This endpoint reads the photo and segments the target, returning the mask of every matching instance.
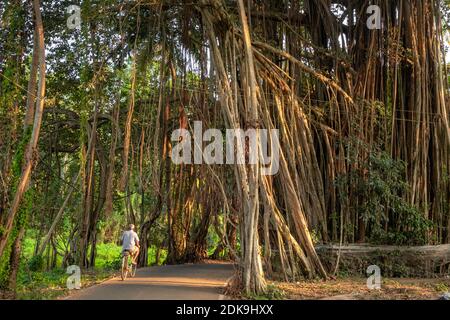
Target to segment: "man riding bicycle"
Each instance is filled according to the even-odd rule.
[[[139,254],[139,238],[136,232],[134,231],[135,227],[132,223],[129,226],[129,230],[125,231],[122,236],[122,253],[126,252],[127,251],[129,252],[132,258],[132,263],[133,265],[137,265],[137,261],[136,261]]]

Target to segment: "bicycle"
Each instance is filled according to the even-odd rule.
[[[126,250],[122,253],[121,273],[122,282],[123,280],[124,282],[129,274],[132,277],[134,277],[136,272],[137,265],[133,264],[133,263],[130,251]]]

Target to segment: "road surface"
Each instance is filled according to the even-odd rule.
[[[225,284],[233,274],[233,265],[228,263],[217,263],[215,264],[195,264],[171,266],[162,266],[139,269],[134,278],[128,278],[125,282],[118,278],[111,279],[101,284],[78,291],[66,298],[69,300],[218,300],[223,298],[222,294]]]

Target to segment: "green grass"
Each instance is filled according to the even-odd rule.
[[[22,256],[26,258],[29,258],[33,256],[35,245],[35,239],[27,238],[26,237],[23,241],[22,246]]]
[[[96,268],[105,269],[115,269],[115,267],[120,266],[121,254],[121,247],[114,244],[110,243],[108,244],[98,244],[96,250],[97,248],[96,263]]]
[[[444,283],[439,283],[435,285],[435,287],[436,291],[442,293],[449,292],[449,286]]]
[[[62,258],[58,256],[57,261],[57,267],[52,270],[44,270],[30,271],[31,264],[35,259],[33,258],[35,243],[35,239],[26,238],[23,243],[22,252],[22,258],[18,274],[17,285],[17,298],[28,300],[45,300],[54,299],[69,293],[66,282],[69,276],[61,266],[62,262]],[[82,271],[81,276],[82,287],[86,287],[104,280],[114,275],[115,271],[112,267],[115,257],[120,257],[120,247],[113,244],[102,244],[98,246],[97,260],[97,264],[94,269],[87,271]],[[45,259],[43,259],[44,263],[43,268],[45,268]]]
[[[69,293],[66,283],[69,276],[61,266],[61,256],[57,261],[57,268],[45,271],[31,271],[30,266],[33,256],[35,244],[35,240],[28,238],[23,241],[22,258],[18,274],[17,285],[17,299],[42,300],[54,299]],[[121,258],[121,247],[113,243],[103,243],[97,245],[96,263],[95,268],[87,271],[82,271],[81,278],[82,287],[87,287],[102,281],[112,276],[118,272],[120,268]],[[150,247],[148,254],[148,265],[155,265],[156,261],[156,247]],[[160,263],[164,263],[167,256],[167,250],[162,250],[160,256]]]
[[[121,258],[121,247],[111,243],[109,244],[97,244],[96,268],[105,269],[112,269],[117,270],[120,268]],[[152,266],[156,264],[156,256],[157,248],[153,246],[148,249],[148,265]],[[160,264],[164,264],[167,256],[167,250],[163,249],[160,254]]]
[[[40,272],[20,272],[17,284],[17,298],[23,300],[46,300],[55,299],[71,292],[67,287],[66,282],[69,276],[64,269],[59,268],[50,271]],[[96,270],[81,273],[81,280],[82,288],[85,288],[109,278],[113,276],[115,272],[109,270],[94,269]]]

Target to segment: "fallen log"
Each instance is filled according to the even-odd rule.
[[[346,246],[339,247],[339,245],[321,245],[316,247],[317,252],[322,262],[331,273],[335,268],[338,256],[340,255],[340,259],[338,272],[343,275],[349,276],[356,275],[362,275],[366,276],[366,271],[369,266],[376,265],[381,268],[382,276],[387,277],[409,277],[426,278],[450,276],[450,245],[427,246],[415,247],[389,246],[375,246],[364,244],[355,244]]]

